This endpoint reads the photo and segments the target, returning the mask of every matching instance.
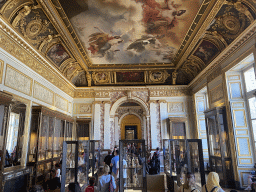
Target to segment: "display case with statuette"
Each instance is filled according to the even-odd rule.
[[[87,186],[88,186],[90,177],[94,177],[97,183],[99,172],[100,160],[101,152],[100,145],[100,141],[92,140],[82,140],[80,141],[65,141],[63,145],[63,151],[62,172],[61,187],[61,191],[65,191],[65,189],[71,181],[79,183],[82,190],[84,191]]]
[[[225,187],[230,187],[235,185],[233,169],[232,168],[232,163],[230,147],[229,140],[228,129],[226,117],[226,108],[224,107],[217,107],[210,110],[205,111],[206,128],[208,144],[210,171],[218,172],[220,180],[220,184]]]
[[[195,174],[196,184],[199,190],[205,183],[204,163],[203,159],[202,142],[200,139],[164,139],[163,142],[163,148],[164,168],[165,174],[166,172],[168,186],[167,186],[169,190],[174,191],[174,187],[175,183],[179,186],[185,183],[186,172],[189,172]]]
[[[146,174],[146,157],[145,144],[145,140],[120,140],[119,143],[120,150],[119,159],[119,165],[120,169],[119,173],[120,183],[120,191],[132,190],[147,191]]]
[[[56,164],[60,163],[61,159],[63,142],[65,140],[72,140],[72,129],[73,119],[66,115],[49,109],[44,107],[36,106],[32,106],[31,128],[30,141],[29,146],[28,161],[27,166],[33,166],[33,175],[32,184],[40,184],[40,178],[38,178],[41,174],[38,165],[43,165],[44,163],[44,167],[43,174],[47,173],[49,170],[54,168]]]

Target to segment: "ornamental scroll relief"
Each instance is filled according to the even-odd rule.
[[[42,85],[35,81],[34,86],[33,97],[37,99],[47,103],[51,105],[53,105],[54,99],[54,93]]]
[[[31,95],[32,85],[32,79],[29,77],[25,75],[19,71],[15,69],[9,65],[7,65],[6,72],[5,80],[5,84],[6,86],[21,92],[28,95]]]

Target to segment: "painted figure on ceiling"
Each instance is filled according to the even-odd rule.
[[[113,58],[114,54],[114,52],[119,51],[121,50],[117,49],[116,50],[116,45],[117,45],[123,42],[123,41],[120,36],[115,35],[115,36],[109,34],[105,32],[99,28],[97,27],[93,27],[99,30],[101,32],[94,33],[89,36],[89,43],[90,47],[87,49],[90,50],[93,56],[100,57],[104,57],[105,55],[110,58],[109,59]]]
[[[159,27],[164,26],[166,27],[166,30],[170,29],[178,24],[176,16],[177,17],[178,17],[182,15],[187,11],[185,10],[178,10],[178,8],[182,5],[180,4],[175,4],[174,1],[169,0],[165,0],[165,7],[163,8],[162,9],[161,5],[154,0],[146,0],[144,1],[143,10],[143,20],[147,25],[148,31],[146,32],[151,33],[156,33],[157,30],[159,30]]]

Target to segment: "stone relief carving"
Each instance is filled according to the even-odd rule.
[[[55,107],[56,107],[65,111],[67,111],[68,103],[68,101],[64,99],[57,94],[55,94]]]
[[[45,102],[49,104],[53,105],[54,93],[48,89],[46,88],[42,85],[35,81],[34,86],[33,97],[37,99]]]
[[[168,104],[168,112],[171,113],[184,112],[184,103],[182,102],[171,102],[169,103]]]
[[[32,79],[26,76],[20,72],[8,65],[7,64],[6,72],[5,85],[16,90],[26,94],[29,95],[31,95],[32,81]]]
[[[92,112],[92,105],[90,104],[76,104],[78,105],[77,108],[77,114],[81,114],[90,113]]]

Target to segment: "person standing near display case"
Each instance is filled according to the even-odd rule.
[[[210,172],[207,178],[207,182],[206,183],[202,188],[202,192],[224,192],[224,191],[221,187],[219,183],[220,179],[219,181],[219,177],[218,173],[214,172]]]

